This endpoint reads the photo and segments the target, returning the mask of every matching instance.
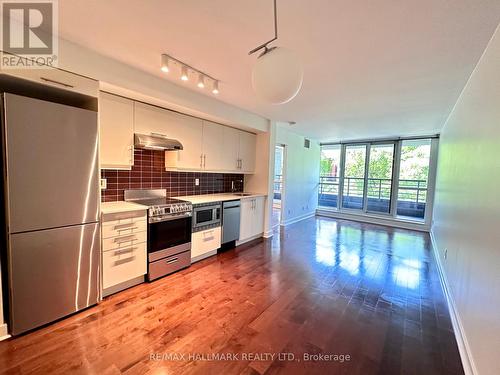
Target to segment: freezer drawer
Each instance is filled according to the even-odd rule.
[[[9,262],[10,325],[12,334],[15,335],[48,323],[96,303],[98,299],[100,259],[100,232],[98,223],[88,224],[33,232],[29,232],[10,235]]]
[[[148,280],[152,281],[158,278],[190,266],[191,262],[191,256],[190,251],[186,251],[175,255],[158,260],[149,264]]]

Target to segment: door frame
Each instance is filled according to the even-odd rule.
[[[275,143],[274,151],[276,154],[276,148],[281,147],[283,151],[282,158],[282,178],[281,189],[280,216],[280,220],[278,224],[273,226],[273,228],[279,226],[283,226],[285,209],[286,203],[285,205],[286,199],[286,177],[287,155],[287,149],[286,144],[279,143]],[[276,169],[273,174],[273,180],[276,175]],[[273,192],[273,201],[274,199],[274,190]],[[273,188],[274,186],[274,180],[273,182]]]

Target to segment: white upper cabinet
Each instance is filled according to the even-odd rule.
[[[201,156],[202,152],[202,120],[189,116],[171,112],[172,116],[171,129],[168,130],[167,136],[179,140],[183,146],[183,150],[179,151],[170,151],[166,152],[166,155],[173,155],[177,157],[176,165],[178,169],[191,170],[200,170],[202,164],[202,160]]]
[[[243,172],[249,173],[253,173],[255,169],[256,149],[256,135],[242,131],[239,131],[239,170]]]
[[[239,135],[240,131],[236,129],[228,127],[223,127],[223,138],[222,145],[224,157],[222,169],[228,171],[239,171]]]
[[[141,134],[150,134],[154,133],[160,135],[171,137],[167,132],[169,128],[168,122],[172,119],[168,115],[170,112],[164,109],[138,102],[135,102],[135,112],[134,116],[135,122],[135,132]]]
[[[40,83],[47,86],[83,94],[94,98],[99,96],[99,81],[76,74],[63,70],[47,66],[46,68],[36,69],[27,69],[22,67],[31,65],[26,58],[17,56],[16,59],[25,63],[19,65],[20,69],[12,68],[5,68],[0,65],[0,73]],[[11,54],[5,52],[2,54],[6,57]]]
[[[100,162],[101,168],[120,169],[130,169],[133,164],[134,124],[134,103],[132,100],[102,92],[99,94],[99,113],[100,135]]]
[[[224,170],[225,154],[223,145],[224,131],[224,127],[218,124],[208,121],[203,121],[202,151],[203,157],[203,170],[213,171]]]
[[[256,136],[253,134],[158,107],[134,101],[114,95],[102,93],[100,102],[101,140],[101,164],[102,168],[125,169],[130,169],[133,164],[133,151],[134,133],[152,135],[158,135],[178,140],[183,146],[183,150],[165,152],[165,166],[167,170],[223,172],[242,173],[253,173],[255,169]]]
[[[189,116],[157,107],[136,102],[135,111],[135,132],[143,134],[155,134],[178,140],[183,146],[183,151],[166,151],[166,169],[199,170],[202,166],[202,120]]]

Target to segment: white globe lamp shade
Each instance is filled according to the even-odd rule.
[[[293,51],[280,47],[274,47],[258,58],[252,72],[252,86],[257,95],[262,99],[273,104],[282,104],[290,101],[296,96],[302,86],[303,76],[303,67],[298,57]]]

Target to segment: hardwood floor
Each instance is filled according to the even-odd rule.
[[[427,234],[325,218],[312,218],[289,226],[271,240],[259,240],[200,262],[183,271],[149,284],[143,284],[107,298],[97,306],[29,334],[0,343],[0,373],[25,374],[29,373],[154,374],[464,374]],[[304,353],[333,356],[327,360],[317,357],[305,362]],[[217,354],[220,360],[210,360]]]

